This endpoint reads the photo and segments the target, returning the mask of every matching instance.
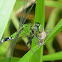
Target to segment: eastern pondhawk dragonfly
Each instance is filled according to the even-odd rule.
[[[17,42],[17,38],[21,36],[22,38],[25,37],[31,37],[31,39],[27,42],[26,46],[36,55],[27,45],[29,45],[27,44],[31,42],[31,41],[34,37],[34,36],[39,39],[39,43],[37,44],[37,40],[36,39],[35,44],[41,46],[42,44],[43,46],[43,43],[47,35],[45,31],[43,30],[45,29],[41,29],[41,33],[39,29],[43,26],[40,25],[40,23],[36,22],[33,27],[31,24],[24,24],[24,23],[26,20],[27,16],[26,16],[26,18],[24,20],[23,25],[22,23],[21,27],[18,32],[16,32],[12,35],[11,36],[4,39],[3,38],[1,42],[0,40],[0,44],[1,43],[5,42],[9,40],[13,40],[13,41],[10,45],[9,47],[11,46],[12,50],[10,57],[11,56],[12,56],[13,51],[16,43]],[[34,2],[30,9],[28,13],[28,14],[26,15],[28,15],[34,5],[36,2],[35,0],[35,3]],[[7,50],[5,54],[6,57],[6,53],[9,51]],[[9,62],[11,61],[11,58],[10,58]],[[39,37],[38,35],[39,33]],[[9,49],[9,48],[8,48],[8,49]]]

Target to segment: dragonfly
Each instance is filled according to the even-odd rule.
[[[8,48],[4,56],[6,56],[6,54],[8,52],[9,48],[11,46],[12,49],[11,56],[12,56],[12,53],[13,53],[14,47],[15,47],[16,41],[17,39],[16,39],[18,36],[25,37],[27,36],[29,37],[30,36],[31,37],[32,36],[32,38],[27,43],[26,45],[29,43],[30,43],[31,40],[34,38],[34,34],[39,32],[38,30],[39,30],[39,26],[41,25],[37,21],[34,26],[33,26],[29,24],[24,24],[25,21],[26,21],[27,15],[22,25],[22,27],[19,30],[18,32],[16,32],[14,34],[9,37],[7,37],[7,38],[3,39],[0,41],[0,44],[9,40],[13,40],[13,41]],[[37,2],[35,1],[29,10],[27,14],[28,15],[35,3]],[[35,53],[29,48],[32,52]],[[11,57],[10,59],[9,62],[11,61]],[[26,32],[28,32],[26,33]],[[27,46],[27,47],[29,47]],[[11,46],[12,45],[12,46]]]
[[[26,45],[28,48],[29,49],[35,54],[38,59],[39,59],[39,58],[36,53],[31,50],[28,46],[28,45],[32,40],[34,37],[35,36],[36,37],[35,42],[36,45],[40,45],[39,46],[40,49],[40,46],[45,45],[43,44],[45,39],[47,35],[47,33],[43,30],[44,31],[40,30],[42,31],[38,30],[43,26],[39,25],[41,24],[37,22],[33,25],[35,26],[33,26],[29,24],[28,25],[26,24],[22,25],[24,26],[19,30],[20,34],[17,36],[26,37],[31,37],[27,43]],[[2,39],[1,43],[5,42],[6,41],[15,39],[15,35],[16,37],[18,32],[15,32],[14,34],[7,38],[3,39]],[[36,41],[37,37],[39,39],[38,44],[37,44],[37,39]],[[37,34],[39,34],[39,38],[38,35]],[[29,29],[30,29],[30,30],[29,31]],[[26,33],[27,33],[27,34],[26,35]]]
[[[30,40],[29,40],[26,45],[36,56],[38,57],[35,52],[32,51],[27,45],[31,42],[35,35],[35,39],[38,38],[39,39],[38,44],[37,44],[37,40],[35,40],[35,44],[40,46],[39,47],[42,46],[47,35],[43,28],[43,30],[41,29],[41,31],[39,30],[42,26],[40,23],[36,22],[33,27],[31,24],[24,24],[24,22],[25,22],[27,17],[25,19],[22,25],[22,27],[19,30],[18,32],[16,32],[14,34],[9,37],[6,38],[1,40],[0,43],[2,43],[8,41],[8,40],[13,40],[13,42],[10,44],[10,47],[11,45],[14,45],[14,46],[11,47],[14,48],[15,45],[16,44],[16,38],[21,36],[22,39],[23,37],[31,37]],[[28,13],[27,13],[27,16],[31,10],[34,5],[36,3],[36,0],[31,7]],[[11,55],[12,55],[13,51],[11,52]],[[10,59],[9,62],[11,61],[11,57]],[[39,34],[39,36],[37,34]],[[13,49],[14,50],[14,49]],[[7,50],[8,51],[8,50]]]

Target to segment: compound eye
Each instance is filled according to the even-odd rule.
[[[35,25],[39,27],[40,25],[40,23],[36,22]]]

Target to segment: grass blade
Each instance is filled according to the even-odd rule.
[[[62,51],[61,51],[57,53],[56,53],[43,56],[43,60],[46,61],[51,61],[58,60],[62,60]]]
[[[38,22],[43,26],[44,29],[45,17],[45,0],[37,0],[35,13],[35,22],[34,20],[35,23]],[[43,62],[42,55],[43,57],[43,47],[42,47],[37,51],[36,52],[36,53],[40,59],[38,59],[34,54],[32,57],[30,62]],[[35,37],[32,42],[32,47],[35,46]],[[39,8],[40,8],[40,9],[39,10]],[[39,48],[39,47],[38,46],[38,48]]]
[[[2,0],[4,1],[1,0],[0,3],[1,3],[0,6],[0,41],[1,39],[1,38],[4,32],[6,26],[9,18],[14,5],[16,1],[17,0]]]
[[[31,51],[29,51],[17,62],[28,62],[31,58],[34,53],[30,50]],[[38,45],[36,45],[36,46],[31,49],[35,52],[38,48]]]
[[[58,16],[59,11],[56,7],[55,9],[53,9],[50,16],[47,24],[46,29],[51,29],[55,26],[56,20]],[[49,53],[54,53],[53,44],[52,46],[53,42],[53,38],[49,40],[49,43],[48,41],[46,45]]]
[[[16,1],[17,0],[0,0],[0,41],[1,39],[5,29],[10,16],[12,10]],[[4,47],[8,44],[2,44],[4,45],[0,46],[0,57],[1,55],[1,54],[5,52],[5,48],[7,47]],[[2,46],[3,46],[3,47],[2,48]],[[4,50],[3,51],[3,49],[4,49]]]
[[[51,7],[62,8],[62,2],[54,1],[45,1],[45,5]]]
[[[49,34],[49,35],[45,41],[45,43],[49,41],[48,40],[52,38],[58,33],[61,31],[62,31],[62,18],[59,22]]]

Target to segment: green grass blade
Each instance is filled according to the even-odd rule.
[[[62,8],[62,2],[54,1],[45,1],[45,5],[51,7]]]
[[[10,42],[5,42],[7,43],[2,43],[4,44],[0,45],[0,57],[3,56],[3,55],[5,52],[7,48],[10,44]],[[9,37],[10,35],[10,31],[9,30],[10,22],[12,21],[8,21],[8,23],[5,29],[3,38]]]
[[[1,38],[4,32],[6,26],[9,18],[14,5],[16,1],[17,0],[0,0],[0,41],[1,39]]]
[[[35,13],[35,21],[33,22],[38,22],[42,25],[43,25],[44,28],[45,18],[45,0],[37,0]]]
[[[48,40],[54,37],[55,35],[61,31],[62,31],[62,19],[61,19],[51,32],[50,31],[49,35],[45,41],[45,43],[49,41]]]
[[[44,29],[45,17],[45,0],[37,0],[35,13],[35,21],[33,22],[39,22],[43,27]],[[37,56],[38,54],[39,60],[34,54],[32,57],[30,61],[31,62],[42,62],[43,60],[42,58],[43,54],[43,47],[42,47],[37,51],[36,52]],[[32,41],[32,47],[35,46],[35,37]]]
[[[43,58],[44,61],[51,61],[58,60],[62,60],[62,51],[57,53],[46,55],[44,55]]]
[[[14,25],[17,30],[19,29],[19,22],[16,16],[15,15],[15,11],[13,10],[10,17],[11,17],[12,21]]]
[[[28,62],[31,58],[34,53],[30,50],[17,62]],[[35,52],[38,48],[38,45],[36,45],[36,46],[31,49]]]
[[[19,60],[19,58],[13,57],[11,59],[11,62],[18,62]],[[11,58],[4,58],[5,59],[0,59],[0,62],[7,62],[9,61],[7,60]],[[16,59],[16,60],[15,61],[15,59]]]
[[[54,9],[53,9],[50,16],[47,24],[46,29],[51,29],[55,26],[56,20],[57,19],[59,10],[56,8]],[[49,43],[48,41],[46,45],[49,53],[54,53],[53,44],[53,38],[49,40]]]
[[[20,13],[22,9],[21,8],[22,7],[28,3],[30,1],[26,0],[16,0],[16,2],[14,6],[14,11],[17,12],[19,11],[20,8],[20,11],[19,13]]]

